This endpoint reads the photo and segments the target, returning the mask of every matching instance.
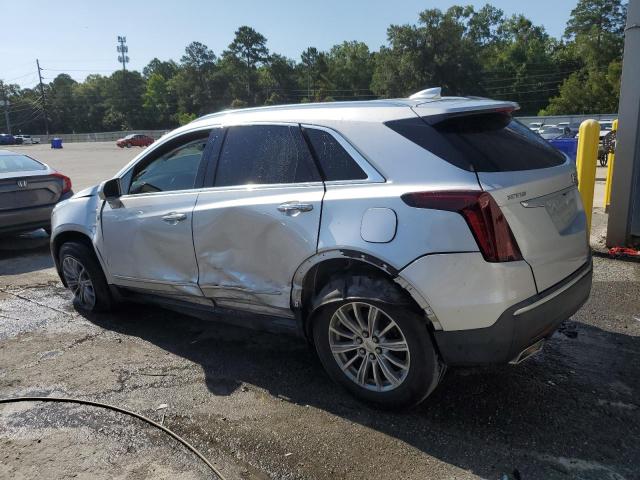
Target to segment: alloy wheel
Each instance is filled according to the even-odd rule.
[[[351,302],[343,305],[333,314],[329,324],[329,345],[334,358],[340,368],[349,379],[361,387],[378,392],[394,390],[402,384],[409,373],[410,361],[410,353],[406,339],[401,329],[391,316],[378,307],[364,302]]]
[[[64,277],[68,287],[72,292],[74,296],[74,300],[82,307],[89,310],[95,306],[96,299],[94,287],[88,272],[81,262],[75,258],[67,255],[63,260],[62,267]]]

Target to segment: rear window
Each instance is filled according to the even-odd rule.
[[[0,173],[22,172],[46,170],[46,166],[29,157],[22,155],[0,155]]]
[[[564,156],[537,134],[516,120],[512,119],[510,114],[493,112],[449,117],[415,118],[386,122],[387,126],[401,135],[455,166],[469,171],[490,172],[529,170],[551,167],[561,165],[565,160]]]

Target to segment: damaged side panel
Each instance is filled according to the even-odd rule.
[[[220,305],[291,316],[290,301],[290,285],[296,269],[305,259],[315,254],[316,250],[324,189],[322,182],[303,185],[276,185],[210,188],[200,192],[194,212],[193,233],[195,250],[199,269],[199,283],[204,294]],[[305,211],[289,212],[282,205],[297,203],[308,206]]]

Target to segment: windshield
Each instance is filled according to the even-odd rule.
[[[8,155],[0,155],[0,173],[21,172],[35,171],[42,170],[46,170],[47,167],[39,162],[25,155],[16,155],[10,154]]]

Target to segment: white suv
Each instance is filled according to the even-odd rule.
[[[76,306],[87,311],[107,310],[116,300],[149,301],[203,317],[282,332],[294,332],[313,343],[328,375],[360,398],[381,406],[400,407],[418,404],[434,389],[447,366],[518,362],[539,350],[545,339],[586,301],[590,293],[592,270],[585,215],[576,186],[574,163],[510,116],[517,104],[481,99],[445,97],[429,92],[408,99],[284,106],[228,111],[205,116],[168,134],[139,155],[113,178],[58,205],[53,212],[52,254],[64,284],[73,292]],[[224,313],[229,309],[245,311],[246,315]]]

